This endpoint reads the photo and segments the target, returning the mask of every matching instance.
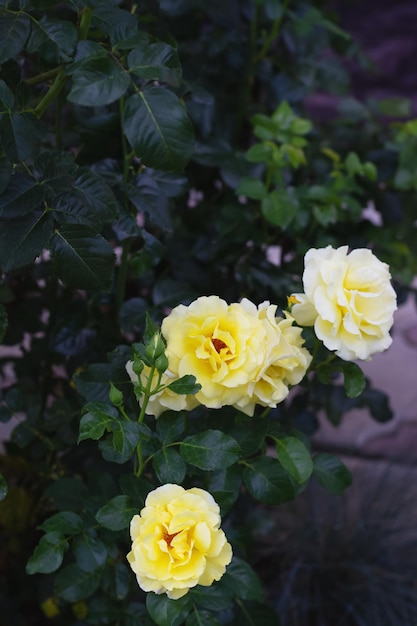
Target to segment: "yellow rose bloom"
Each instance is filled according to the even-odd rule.
[[[132,518],[130,528],[132,547],[127,558],[141,588],[147,592],[152,591],[157,594],[166,593],[169,598],[177,599],[185,595],[190,589],[198,584],[208,586],[221,578],[232,558],[232,549],[220,527],[221,520],[219,508],[210,493],[198,488],[186,489],[176,484],[166,484],[149,493],[140,514]]]
[[[146,410],[147,414],[157,417],[166,410],[170,409],[175,411],[186,410],[191,410],[199,404],[193,395],[188,395],[178,394],[167,388],[165,388],[150,397]],[[168,369],[162,374],[161,381],[161,385],[167,385],[176,378]],[[138,383],[138,377],[133,370],[133,361],[128,361],[126,365],[126,369],[133,383]],[[151,368],[145,365],[140,377],[142,386],[146,387],[149,377]],[[154,371],[152,385],[156,386],[158,379],[158,372]]]
[[[310,249],[305,256],[305,267],[303,277],[304,294],[293,294],[299,302],[292,305],[291,313],[299,325],[314,325],[316,335],[329,350],[333,351],[344,360],[369,359],[372,354],[385,350],[392,342],[389,332],[393,323],[393,314],[397,307],[396,295],[391,283],[388,265],[382,262],[368,249],[356,249],[349,253],[347,245],[335,249],[328,245],[325,249]]]
[[[170,315],[163,320],[162,331],[167,343],[166,352],[170,369],[177,378],[187,374],[193,374],[202,388],[194,397],[201,404],[210,408],[219,408],[225,405],[230,405],[249,415],[253,415],[256,404],[273,407],[288,395],[288,385],[298,383],[304,375],[311,359],[310,355],[302,346],[301,330],[291,326],[292,319],[275,318],[276,306],[264,301],[258,308],[247,299],[229,305],[217,296],[200,297],[187,307],[183,305],[174,308]]]

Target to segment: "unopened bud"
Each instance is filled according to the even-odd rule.
[[[165,354],[166,353],[163,353],[155,359],[155,364],[156,370],[160,373],[164,373],[168,367],[169,363],[168,364],[168,359]]]
[[[110,386],[109,397],[111,403],[115,406],[122,406],[123,404],[123,394],[117,387],[116,388],[112,382],[110,382]]]

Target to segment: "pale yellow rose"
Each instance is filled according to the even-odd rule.
[[[208,408],[219,408],[225,405],[230,405],[249,415],[253,415],[256,403],[273,408],[287,396],[290,384],[297,384],[304,375],[311,360],[310,355],[302,346],[301,330],[292,326],[292,319],[275,318],[276,306],[265,302],[257,307],[247,299],[229,305],[217,296],[200,297],[188,307],[181,305],[175,308],[162,324],[162,331],[167,343],[166,353],[168,357],[170,370],[178,377],[188,374],[193,374],[202,388],[194,398]]]
[[[389,332],[393,323],[393,314],[397,307],[396,295],[391,283],[388,265],[382,262],[368,249],[356,249],[349,253],[347,245],[336,249],[328,246],[322,249],[311,249],[306,254],[303,278],[304,294],[293,294],[297,301],[291,308],[291,313],[299,325],[313,325],[317,336],[329,350],[333,351],[344,360],[369,359],[372,354],[382,351],[389,347],[392,341]]]
[[[150,397],[146,410],[146,414],[158,417],[163,412],[169,409],[174,411],[191,410],[197,406],[198,402],[193,395],[188,395],[178,394],[167,388],[165,388]],[[173,381],[176,377],[168,369],[162,374],[161,381],[161,385],[167,385]],[[128,361],[126,365],[126,369],[133,383],[138,383],[138,377],[133,370],[133,361]],[[146,387],[149,377],[151,368],[145,365],[140,377],[142,386]],[[158,379],[158,372],[154,371],[152,386],[156,386]],[[142,400],[139,405],[142,406]]]
[[[172,599],[177,599],[183,596],[193,587],[197,585],[209,586],[221,578],[232,558],[232,549],[220,527],[221,521],[218,505],[209,493],[199,488],[186,489],[176,484],[167,484],[154,490],[147,496],[144,509],[132,518],[130,528],[132,547],[127,558],[141,588],[146,592],[165,593]]]

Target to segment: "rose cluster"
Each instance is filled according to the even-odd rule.
[[[273,408],[288,395],[290,386],[298,384],[304,377],[312,357],[303,346],[302,330],[293,324],[293,318],[288,314],[283,317],[276,317],[276,306],[266,302],[256,306],[245,298],[239,303],[229,304],[217,296],[199,297],[188,306],[178,305],[163,321],[161,330],[167,344],[166,349],[168,368],[163,375],[161,382],[166,385],[171,381],[188,374],[194,375],[201,388],[194,396],[178,395],[166,387],[151,397],[147,409],[148,413],[157,416],[166,409],[189,410],[200,404],[210,408],[219,408],[229,404],[248,415],[252,415],[256,404]],[[151,369],[145,366],[141,374],[141,383],[145,385]],[[134,382],[138,380],[130,361],[126,368]]]

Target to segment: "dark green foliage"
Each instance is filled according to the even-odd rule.
[[[169,308],[214,293],[231,302],[246,297],[257,303],[268,299],[284,310],[288,293],[300,290],[303,255],[309,248],[330,245],[370,246],[389,266],[403,301],[417,272],[415,217],[417,128],[415,120],[386,124],[384,116],[407,117],[407,102],[360,103],[351,97],[343,57],[358,54],[356,45],[321,2],[261,0],[127,2],[96,0],[13,0],[0,2],[0,422],[7,423],[17,415],[20,421],[0,457],[0,530],[6,538],[0,549],[0,610],[7,626],[42,626],[55,606],[59,625],[106,624],[137,626],[280,624],[274,597],[266,605],[257,559],[251,556],[253,533],[242,528],[239,512],[260,506],[255,525],[262,526],[265,507],[294,500],[312,479],[338,495],[350,484],[350,472],[337,457],[311,451],[307,436],[315,430],[320,411],[335,425],[350,408],[366,407],[377,421],[392,417],[385,394],[370,387],[358,366],[334,358],[305,331],[308,347],[316,351],[313,372],[291,400],[268,416],[258,410],[252,419],[234,410],[163,413],[155,422],[137,405],[144,392],[142,382],[132,385],[125,368],[128,359],[161,375],[166,369],[163,341],[152,343]],[[209,588],[197,587],[179,601],[141,592],[127,563],[129,524],[151,490],[168,481],[208,489],[220,506],[236,556],[222,579]],[[309,114],[308,98],[319,92],[333,93],[339,103],[326,124]],[[193,375],[169,384],[175,394],[196,394],[200,388]],[[381,225],[369,222],[362,210],[372,202]]]

